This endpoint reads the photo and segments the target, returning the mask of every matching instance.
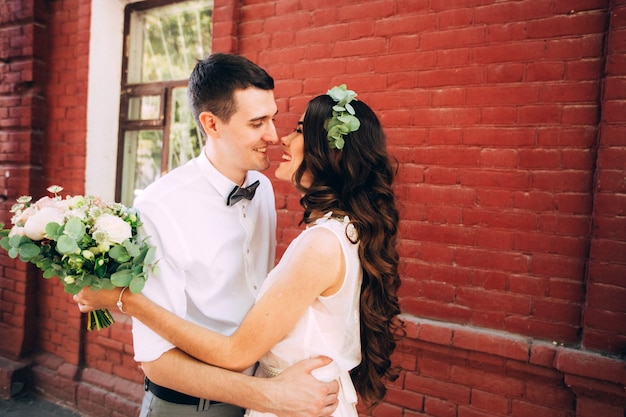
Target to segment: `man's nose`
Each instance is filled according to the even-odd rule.
[[[268,126],[268,128],[266,134],[265,134],[263,139],[267,142],[271,143],[272,144],[277,144],[279,141],[279,139],[275,125],[273,121],[271,121]]]

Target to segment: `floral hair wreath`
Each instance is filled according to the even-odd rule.
[[[353,91],[347,89],[346,84],[334,87],[326,92],[337,104],[333,106],[333,116],[325,122],[324,127],[327,132],[327,136],[330,148],[342,150],[344,143],[344,136],[359,129],[360,125],[360,121],[355,115],[354,109],[349,103],[354,100],[357,94]]]

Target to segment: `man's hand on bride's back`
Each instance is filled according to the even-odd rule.
[[[259,411],[271,412],[281,417],[328,417],[334,412],[338,404],[338,396],[339,384],[337,380],[322,382],[313,377],[311,373],[314,369],[327,365],[333,360],[325,357],[319,357],[301,361],[285,370],[278,376],[267,380],[273,387],[265,392],[270,396],[267,402],[268,409]]]

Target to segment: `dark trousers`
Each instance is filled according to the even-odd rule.
[[[233,405],[224,403],[210,404],[209,401],[201,401],[199,405],[184,405],[171,403],[160,399],[151,392],[146,390],[143,399],[140,417],[196,417],[200,416],[209,417],[243,417],[245,409]]]

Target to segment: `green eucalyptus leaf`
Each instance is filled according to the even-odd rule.
[[[129,290],[133,293],[138,293],[142,291],[145,285],[145,279],[141,278],[143,277],[133,277],[129,285]]]
[[[98,284],[101,289],[113,289],[117,287],[112,283],[110,279],[99,279],[99,284]]]
[[[135,243],[128,239],[123,242],[124,249],[125,247],[128,252],[128,253],[131,257],[135,259],[141,255],[141,248],[139,244]]]
[[[147,249],[143,263],[148,264],[153,264],[156,257],[156,247],[152,246]]]
[[[64,235],[68,236],[76,242],[81,240],[85,234],[86,227],[84,223],[78,218],[74,217],[69,219],[66,223],[63,231]]]
[[[131,258],[127,250],[124,246],[120,245],[116,245],[111,248],[109,252],[109,256],[117,262],[120,263],[128,262]]]
[[[99,279],[95,276],[90,274],[87,274],[82,277],[81,278],[76,280],[76,285],[77,285],[83,288],[91,285]]]
[[[82,289],[82,287],[81,287],[75,283],[69,284],[66,283],[64,287],[65,292],[73,295],[78,294]]]
[[[33,243],[25,243],[19,246],[20,261],[29,262],[33,258],[40,254],[40,247]]]
[[[19,248],[13,247],[11,247],[11,248],[8,252],[9,257],[13,259],[17,258],[19,255]]]
[[[32,240],[25,236],[19,235],[14,235],[9,238],[9,243],[11,247],[18,248],[21,244],[29,242],[32,243]]]
[[[80,250],[75,240],[67,235],[63,235],[59,237],[56,247],[57,252],[64,255],[75,253]]]
[[[58,272],[56,269],[52,268],[47,268],[49,269],[44,269],[43,274],[43,278],[49,279],[50,278],[54,278],[52,277],[58,276]]]
[[[123,287],[128,286],[132,279],[132,274],[130,270],[128,269],[123,269],[112,274],[110,279],[113,284],[118,287]]]
[[[59,224],[55,222],[51,222],[46,225],[45,232],[49,239],[54,240],[58,240],[63,231],[63,227]]]
[[[10,242],[10,238],[8,237],[3,237],[0,241],[0,247],[8,251],[11,247]]]

